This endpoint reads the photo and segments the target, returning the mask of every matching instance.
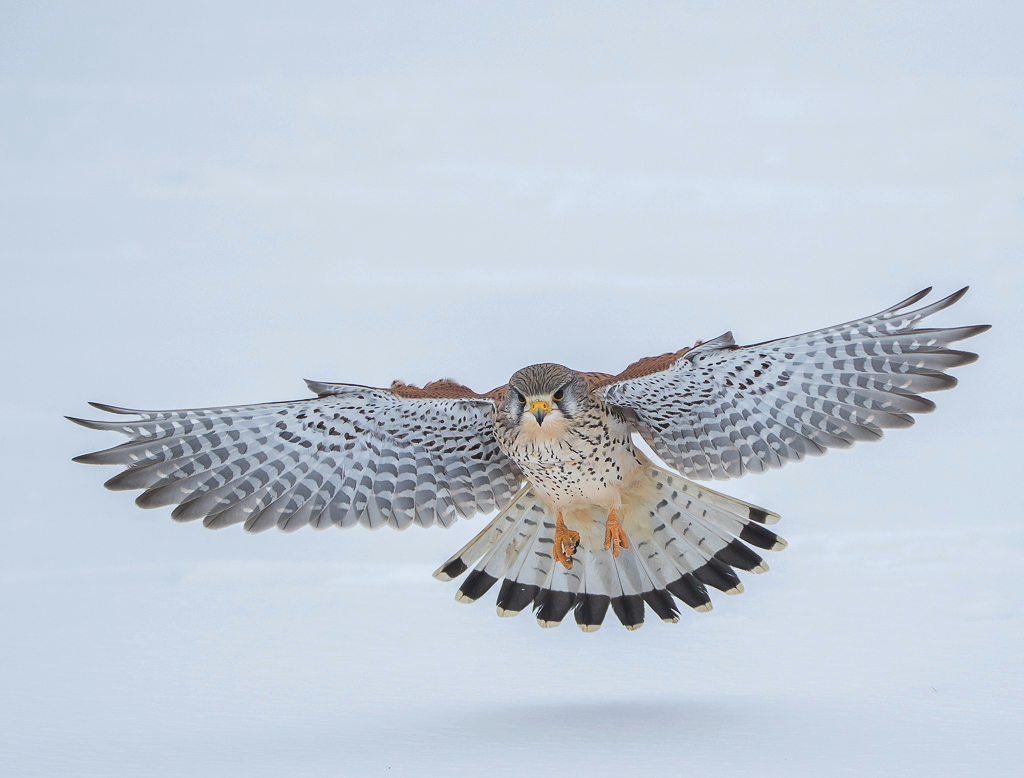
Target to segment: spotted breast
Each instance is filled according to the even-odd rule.
[[[623,491],[631,487],[640,471],[641,463],[633,446],[626,421],[597,397],[589,396],[590,402],[561,419],[545,419],[540,425],[528,414],[526,422],[517,427],[504,423],[504,418],[499,415],[495,422],[496,437],[502,449],[519,467],[538,493],[552,508],[566,510],[577,507],[591,506],[609,509],[621,506]]]

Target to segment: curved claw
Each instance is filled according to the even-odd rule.
[[[629,544],[628,539],[617,519],[616,511],[612,508],[606,521],[604,550],[612,550],[613,557],[617,558],[619,554],[620,548],[629,548]]]
[[[578,548],[580,539],[579,533],[568,529],[563,522],[560,510],[556,517],[556,525],[553,549],[553,556],[556,562],[560,562],[567,570],[572,570],[572,558]]]

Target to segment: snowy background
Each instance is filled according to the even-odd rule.
[[[1024,13],[1019,2],[994,3],[260,4],[34,3],[0,3],[0,312],[4,433],[0,439],[0,773],[13,776],[1018,775],[1024,752],[1024,524],[1019,503],[1024,241]],[[934,325],[995,324],[966,347],[983,354],[930,416],[882,441],[725,485],[730,493],[778,511],[790,546],[738,597],[716,596],[714,611],[628,633],[611,618],[596,635],[494,616],[493,597],[466,607],[428,573],[484,525],[481,518],[454,528],[249,535],[178,524],[100,486],[116,470],[72,464],[71,457],[121,441],[65,422],[61,415],[91,415],[87,399],[143,408],[207,406],[305,397],[302,377],[379,385],[449,376],[486,391],[526,364],[546,360],[604,372],[732,329],[740,342],[760,342],[875,312],[930,284],[946,294],[969,282],[973,291]]]

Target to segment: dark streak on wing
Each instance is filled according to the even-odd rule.
[[[922,320],[958,302],[967,288],[932,303],[907,311],[931,290],[926,289],[876,314],[818,330],[739,348],[729,333],[686,349],[640,360],[615,377],[601,373],[584,374],[592,391],[596,391],[638,431],[662,459],[688,478],[725,479],[768,470],[834,448],[848,448],[856,442],[880,439],[884,429],[911,426],[914,414],[930,412],[936,405],[920,394],[955,387],[956,379],[942,371],[974,362],[975,354],[949,349],[949,344],[986,332],[988,325],[932,329],[917,327]]]
[[[283,402],[213,408],[137,411],[97,404],[101,411],[141,418],[111,421],[71,420],[90,429],[117,431],[131,438],[126,444],[74,458],[81,463],[122,465],[128,469],[106,482],[110,490],[144,489],[136,502],[142,507],[176,505],[171,518],[183,521],[198,519],[212,529],[241,522],[248,533],[276,527],[288,532],[307,524],[319,528],[332,523],[343,528],[358,523],[373,529],[386,524],[401,530],[412,523],[449,525],[455,519],[506,505],[522,477],[514,463],[501,452],[491,428],[494,399],[447,380],[433,383],[421,390],[397,383],[390,389],[308,381],[317,397]]]

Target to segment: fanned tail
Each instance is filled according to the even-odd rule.
[[[625,627],[634,631],[644,623],[645,605],[666,623],[679,622],[678,600],[699,613],[712,610],[708,587],[734,595],[744,591],[736,569],[757,574],[767,571],[768,565],[750,546],[771,550],[783,549],[787,543],[764,526],[778,521],[779,515],[709,489],[647,462],[640,486],[624,498],[619,517],[630,543],[615,556],[601,545],[607,516],[599,508],[573,512],[565,517],[567,526],[581,531],[581,541],[570,570],[553,560],[555,519],[528,484],[511,503],[482,532],[433,574],[438,580],[450,581],[472,568],[455,594],[458,602],[475,602],[502,579],[497,598],[497,612],[502,617],[514,616],[532,604],[540,626],[557,627],[572,609],[578,626],[587,633],[598,630],[610,608]]]

